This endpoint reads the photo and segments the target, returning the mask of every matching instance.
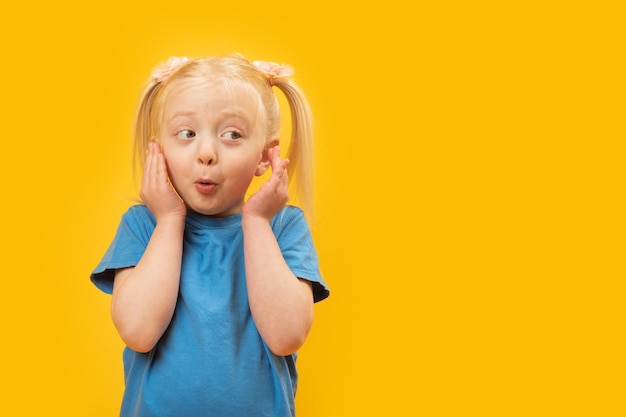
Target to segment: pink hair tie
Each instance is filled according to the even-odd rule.
[[[275,78],[279,78],[286,77],[293,75],[294,70],[291,66],[287,65],[280,65],[273,62],[268,62],[256,60],[252,63],[257,69],[263,73],[268,76],[270,86],[274,86],[274,82]]]
[[[170,57],[167,61],[160,64],[152,71],[152,79],[158,83],[162,83],[166,81],[184,64],[190,60],[186,57]]]

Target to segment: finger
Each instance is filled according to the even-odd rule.
[[[282,184],[280,185],[286,186],[288,183],[288,172],[286,168],[287,167],[285,167],[282,172],[280,179],[282,180]]]
[[[272,147],[269,152],[269,157],[272,169],[273,170],[277,169],[280,164],[280,149],[279,145],[275,145],[277,146]]]
[[[160,182],[167,182],[168,180],[168,176],[166,164],[164,156],[162,152],[158,152],[156,156],[156,171],[157,177]]]
[[[278,178],[282,180],[284,182],[288,179],[288,175],[287,168],[289,161],[288,159],[285,159],[280,162],[280,164],[278,168],[275,172]]]
[[[285,168],[289,163],[288,159],[281,160],[280,155],[280,149],[278,145],[273,147],[270,151],[269,157],[272,170],[272,172],[280,176],[281,176]]]
[[[147,185],[150,183],[150,179],[152,171],[153,161],[153,159],[152,144],[149,144],[145,152],[144,168],[143,181],[144,184]]]

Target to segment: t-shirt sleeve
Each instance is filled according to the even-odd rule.
[[[154,218],[146,207],[142,205],[132,207],[123,215],[114,238],[98,265],[91,274],[90,279],[95,286],[106,293],[111,294],[113,290],[113,282],[116,269],[136,266],[143,255],[146,248],[155,225]]]
[[[323,300],[329,296],[330,292],[328,287],[320,271],[317,252],[315,248],[310,230],[301,209],[291,206],[286,206],[273,219],[272,226],[284,258],[291,271],[299,278],[307,280],[312,282],[313,289],[314,303]]]

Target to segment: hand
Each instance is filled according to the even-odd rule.
[[[140,191],[140,197],[158,221],[171,216],[186,218],[186,205],[175,190],[168,177],[165,159],[158,143],[151,142],[146,150],[145,165]]]
[[[274,146],[267,151],[270,164],[272,170],[272,174],[268,181],[262,185],[258,191],[248,199],[243,208],[242,213],[243,215],[263,218],[269,222],[273,217],[287,202],[289,198],[288,185],[288,176],[286,167],[289,163],[288,159],[280,160],[280,150],[279,146]]]

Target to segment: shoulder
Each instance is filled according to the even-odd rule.
[[[278,225],[291,222],[296,221],[304,220],[304,215],[303,211],[299,207],[287,205],[282,208],[274,217],[272,221],[272,225],[276,224]]]
[[[278,241],[281,246],[291,243],[300,245],[304,242],[310,242],[312,238],[311,235],[311,231],[305,218],[303,210],[298,207],[292,206],[284,206],[274,217],[271,223],[271,227]]]
[[[128,210],[124,213],[122,217],[128,221],[143,222],[155,223],[156,220],[146,205],[142,204],[137,204],[128,208]]]
[[[147,216],[152,217],[152,215],[149,210],[145,204],[136,204],[131,206],[127,209],[127,210],[124,215],[126,216],[127,215],[139,217],[143,217]]]
[[[151,234],[156,225],[156,220],[148,208],[143,204],[138,204],[130,207],[128,209],[122,216],[121,224],[124,228],[134,230],[141,230]]]
[[[279,233],[286,229],[292,228],[295,226],[304,227],[308,227],[304,215],[303,211],[299,207],[293,206],[285,206],[275,215],[271,222],[271,226],[275,233]]]

